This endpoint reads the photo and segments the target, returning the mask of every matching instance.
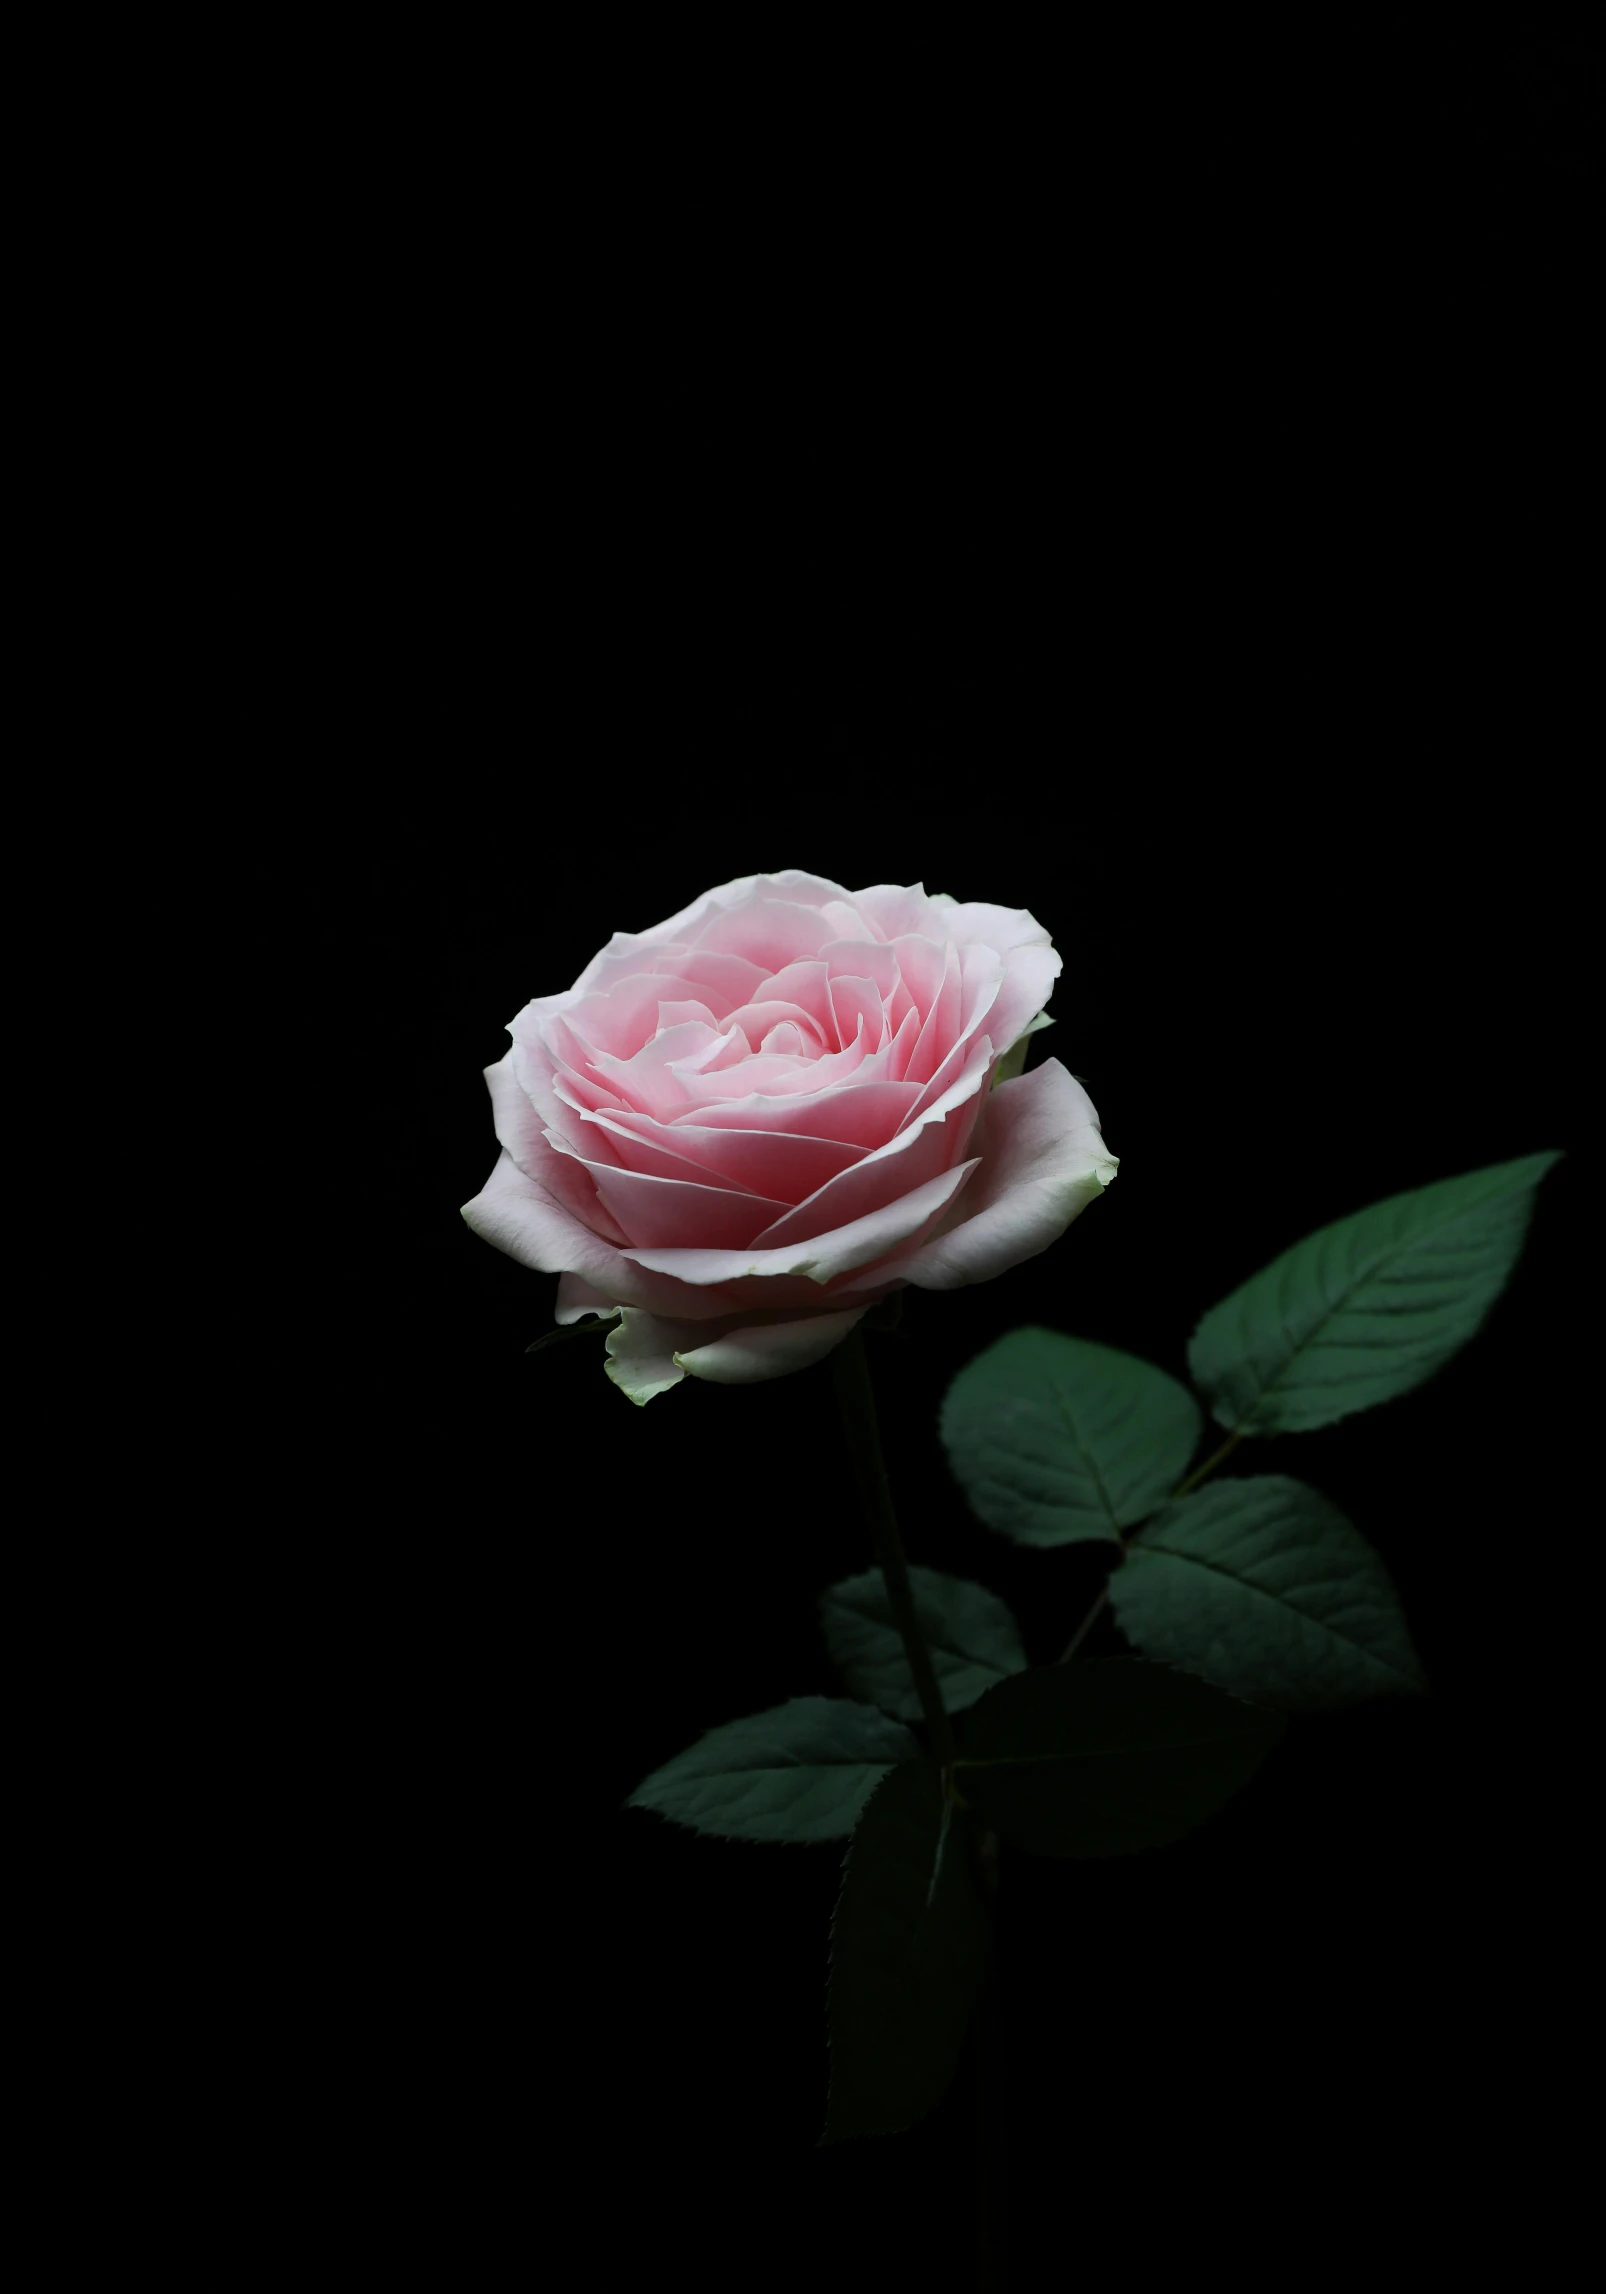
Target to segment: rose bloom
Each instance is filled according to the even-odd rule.
[[[787,870],[726,883],[644,933],[616,933],[567,991],[531,1000],[510,1024],[511,1050],[486,1072],[502,1154],[484,1189],[461,1212],[474,1232],[531,1268],[559,1274],[556,1321],[623,1310],[607,1341],[607,1374],[639,1404],[690,1375],[723,1383],[767,1380],[825,1356],[872,1306],[906,1285],[940,1291],[986,1281],[1044,1250],[1116,1175],[1087,1093],[1055,1058],[1023,1073],[1025,1050],[1063,961],[1030,913],[882,884],[856,893],[809,873]]]

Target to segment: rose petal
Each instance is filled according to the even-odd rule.
[[[904,1080],[923,1083],[929,1080],[958,1037],[960,1024],[962,968],[958,949],[951,944],[945,947],[942,979],[926,1011],[924,1021],[904,1071]]]
[[[907,934],[919,935],[939,944],[943,937],[943,926],[936,912],[941,904],[939,897],[927,895],[922,883],[907,887],[884,885],[871,887],[852,895],[854,905],[875,934],[890,943]]]
[[[675,1357],[676,1347],[694,1343],[695,1324],[662,1320],[640,1310],[626,1309],[605,1338],[605,1373],[635,1404],[643,1405],[659,1393],[681,1382],[685,1372]]]
[[[745,1061],[751,1048],[738,1030],[728,1034],[703,1023],[694,1022],[669,1029],[651,1039],[627,1060],[599,1051],[591,1055],[590,1068],[631,1104],[663,1121],[695,1104],[697,1094],[688,1078],[698,1079],[707,1071],[702,1063]]]
[[[1034,945],[1018,948],[1007,957],[1003,978],[986,1016],[987,1027],[996,1045],[1010,1046],[1044,1007],[1064,966],[1058,950]]]
[[[950,1078],[946,1092],[896,1136],[863,1156],[753,1238],[754,1249],[772,1249],[819,1234],[829,1234],[914,1191],[958,1160],[974,1125],[992,1063],[991,1041],[984,1036],[966,1048],[966,1064]]]
[[[883,1002],[890,998],[898,985],[901,975],[896,953],[889,947],[877,941],[859,938],[837,940],[826,943],[819,952],[829,980],[848,978],[873,982]]]
[[[737,1326],[711,1342],[684,1344],[674,1353],[673,1360],[685,1373],[717,1383],[746,1383],[772,1379],[807,1367],[823,1358],[842,1342],[870,1307],[866,1305],[845,1311],[802,1317],[780,1323]]]
[[[836,927],[817,909],[787,900],[759,897],[743,904],[739,910],[722,912],[699,925],[691,937],[695,946],[738,953],[777,970],[795,961],[816,956],[825,942],[839,936]]]
[[[744,1098],[756,1092],[777,1096],[793,1091],[813,1096],[855,1077],[878,1081],[883,1074],[886,1055],[876,1053],[862,1024],[853,1041],[844,1049],[811,1059],[788,1055],[755,1057],[717,1073],[707,1068],[696,1078],[695,1088],[688,1087],[686,1096],[700,1108],[727,1098]]]
[[[588,1314],[607,1315],[619,1310],[619,1302],[585,1281],[582,1276],[566,1272],[560,1277],[554,1316],[555,1323],[562,1325],[571,1324],[584,1318]]]
[[[631,1135],[645,1147],[678,1157],[704,1173],[710,1184],[719,1180],[786,1203],[797,1203],[862,1157],[864,1150],[858,1145],[768,1129],[741,1129],[689,1121],[663,1125],[642,1114],[625,1111],[607,1115],[608,1129]],[[631,1161],[629,1150],[621,1145],[621,1160]]]
[[[574,1152],[556,1153],[551,1142],[559,1135],[544,1128],[538,1114],[512,1069],[516,1050],[483,1071],[492,1098],[494,1131],[500,1145],[520,1172],[555,1196],[576,1220],[593,1226],[604,1240],[619,1245],[629,1239],[598,1198],[584,1170],[564,1168]]]
[[[940,926],[944,938],[959,946],[980,942],[1004,954],[1027,945],[1051,946],[1051,934],[1027,910],[1011,910],[990,904],[950,902],[945,904]]]
[[[731,1009],[754,996],[764,976],[764,968],[746,958],[724,952],[700,948],[679,950],[670,969],[702,992],[719,1020],[723,1021]]]
[[[786,1248],[762,1250],[631,1246],[629,1255],[648,1270],[671,1275],[688,1285],[730,1284],[748,1276],[804,1275],[817,1285],[882,1258],[898,1245],[922,1239],[979,1165],[972,1159],[940,1174],[911,1193],[839,1229]]]
[[[640,967],[655,949],[673,943],[696,944],[698,928],[718,914],[763,897],[779,896],[795,904],[820,909],[835,901],[851,903],[851,896],[844,888],[803,871],[785,870],[768,876],[752,875],[732,881],[703,894],[675,915],[639,933],[614,933],[605,948],[588,964],[575,984],[576,989],[589,988],[602,978],[618,977],[630,966]]]
[[[728,1014],[724,1023],[727,1027],[740,1026],[750,1041],[758,1045],[765,1034],[785,1022],[791,1022],[802,1030],[804,1039],[799,1048],[816,1057],[827,1048],[826,1033],[812,1013],[794,1001],[767,996],[761,1000],[756,999],[735,1008]],[[833,1041],[830,1048],[839,1048]]]
[[[563,1156],[581,1163],[593,1182],[600,1199],[631,1243],[666,1248],[691,1233],[706,1238],[708,1247],[738,1252],[748,1247],[754,1237],[786,1212],[788,1206],[724,1185],[709,1185],[698,1180],[654,1175],[574,1155],[574,1150],[562,1149]]]
[[[652,1036],[659,1024],[658,1013],[667,999],[695,1003],[695,1012],[707,1025],[715,1025],[713,1012],[702,1003],[694,984],[674,974],[636,974],[627,976],[605,991],[584,995],[561,1016],[569,1028],[594,1051],[629,1059]]]
[[[833,1020],[829,994],[829,976],[824,959],[810,959],[785,966],[779,971],[762,978],[753,993],[754,1002],[783,1002],[804,1010],[816,1026],[823,1043],[832,1037]]]
[[[873,980],[836,976],[829,983],[835,1037],[840,1044],[855,1040],[862,1020],[867,1048],[879,1052],[889,1044],[891,1036],[881,995]]]
[[[731,1099],[704,1104],[672,1118],[668,1128],[692,1127],[763,1131],[776,1131],[868,1149],[884,1144],[916,1109],[922,1087],[900,1082],[850,1080],[838,1087],[817,1093],[798,1092],[775,1094],[756,1091]]]
[[[730,1314],[734,1303],[717,1285],[686,1285],[626,1260],[617,1248],[582,1220],[546,1180],[569,1170],[589,1189],[589,1182],[581,1166],[545,1147],[546,1162],[537,1178],[522,1172],[504,1147],[484,1189],[461,1208],[461,1215],[473,1233],[535,1272],[578,1274],[614,1301],[699,1320]],[[590,1216],[611,1225],[600,1206],[592,1202]]]
[[[898,1263],[897,1273],[914,1286],[943,1290],[988,1280],[1045,1250],[1113,1179],[1119,1166],[1099,1135],[1097,1114],[1086,1093],[1058,1060],[1052,1059],[991,1091],[977,1139],[981,1177],[967,1193],[963,1215]]]
[[[611,1163],[622,1169],[647,1175],[750,1193],[758,1192],[705,1166],[689,1147],[683,1153],[662,1142],[678,1137],[671,1128],[627,1111],[603,1111],[580,1119],[588,1135],[568,1143],[581,1158]],[[773,1200],[788,1201],[791,1197],[774,1195]]]

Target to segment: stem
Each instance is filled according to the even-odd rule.
[[[957,1757],[952,1728],[918,1623],[906,1557],[893,1508],[880,1441],[869,1367],[861,1328],[856,1326],[830,1356],[834,1385],[861,1506],[920,1701],[933,1750],[945,1773]]]
[[[1087,1612],[1058,1661],[1064,1663],[1070,1660],[1103,1610],[1109,1598],[1108,1584],[1106,1583]]]
[[[975,2019],[978,2196],[977,2254],[979,2294],[1002,2294],[1006,2286],[1006,2175],[1005,2126],[1003,2114],[1004,2070],[999,1990],[996,1968]],[[995,1874],[997,1848],[995,1839],[990,1850]]]
[[[1181,1482],[1166,1501],[1168,1505],[1188,1494],[1208,1477],[1232,1452],[1244,1437],[1245,1428],[1240,1427],[1207,1459]],[[1070,1660],[1103,1610],[1109,1598],[1109,1587],[1107,1582],[1080,1623],[1058,1662],[1064,1663]],[[1140,1529],[1131,1533],[1134,1540],[1142,1534]],[[1122,1539],[1123,1552],[1128,1541]]]
[[[1173,1503],[1190,1492],[1223,1462],[1243,1439],[1245,1429],[1241,1427],[1229,1435],[1226,1441],[1205,1461],[1184,1479],[1166,1502]]]

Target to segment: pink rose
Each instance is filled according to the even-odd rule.
[[[557,1322],[624,1309],[607,1339],[608,1375],[640,1404],[688,1374],[725,1383],[772,1378],[823,1358],[874,1304],[906,1284],[940,1291],[987,1280],[1046,1249],[1116,1173],[1086,1092],[1056,1059],[1020,1072],[1062,960],[1030,913],[882,884],[854,894],[807,872],[787,870],[725,884],[643,934],[617,933],[567,992],[531,1000],[510,1025],[511,1051],[486,1071],[502,1155],[486,1186],[461,1212],[473,1231],[531,1268],[558,1273]]]

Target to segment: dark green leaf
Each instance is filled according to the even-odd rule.
[[[1397,1593],[1379,1555],[1331,1501],[1295,1479],[1270,1475],[1223,1481],[1203,1488],[1153,1517],[1109,1581],[1114,1613],[1125,1635],[1144,1655],[1184,1669],[1235,1695],[1281,1710],[1319,1709],[1424,1687]]]
[[[1021,1543],[1044,1547],[1108,1538],[1153,1512],[1181,1478],[1198,1440],[1203,1418],[1186,1388],[1153,1365],[1113,1348],[1031,1326],[1008,1333],[960,1370],[941,1405],[940,1432],[952,1469],[979,1519]]]
[[[903,1291],[896,1291],[867,1312],[863,1319],[862,1327],[866,1330],[889,1334],[897,1331],[901,1324],[903,1312]]]
[[[525,1348],[527,1356],[562,1342],[576,1337],[594,1334],[604,1334],[615,1327],[620,1317],[615,1313],[605,1317],[587,1316],[575,1322],[554,1327]]]
[[[1510,1275],[1522,1248],[1539,1181],[1560,1158],[1546,1151],[1394,1196],[1319,1230],[1287,1250],[1202,1318],[1189,1345],[1189,1366],[1220,1425],[1258,1435],[1318,1427],[1418,1387],[1475,1334]]]
[[[1004,1839],[1041,1854],[1060,1857],[1102,1857],[1165,1844],[1195,1829],[1244,1785],[1285,1728],[1280,1717],[1237,1700],[1200,1679],[1136,1657],[1033,1668],[990,1691],[962,1720],[954,1782],[962,1795]]]
[[[947,1709],[953,1713],[971,1704],[999,1680],[1027,1667],[1015,1619],[1004,1601],[982,1585],[914,1565],[909,1572],[920,1627]],[[877,1569],[839,1582],[820,1597],[819,1608],[828,1648],[851,1694],[911,1720],[920,1718],[920,1703],[888,1602],[881,1572]]]
[[[648,1809],[703,1834],[756,1841],[813,1841],[847,1836],[877,1783],[891,1764],[917,1758],[920,1747],[906,1728],[863,1704],[814,1696],[793,1699],[779,1707],[715,1728],[647,1778],[626,1805]]]
[[[853,1835],[832,1925],[829,1988],[830,2080],[824,2142],[899,2131],[930,2113],[950,2087],[968,2025],[990,1972],[991,1916],[963,1819],[943,1802],[937,1771],[926,1761],[895,1768],[876,1788]]]

